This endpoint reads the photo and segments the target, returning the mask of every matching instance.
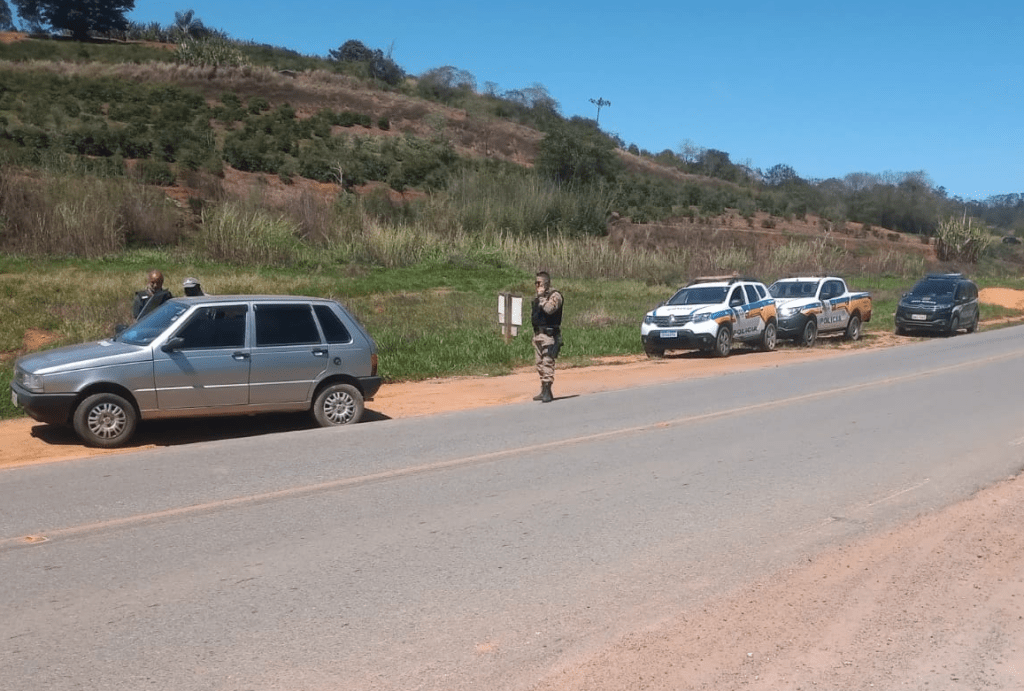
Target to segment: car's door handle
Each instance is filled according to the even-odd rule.
[[[241,361],[242,360],[250,359],[249,353],[240,351],[237,351],[232,354],[233,359]]]
[[[319,357],[325,357],[328,355],[328,351],[322,348],[312,349],[312,355]]]

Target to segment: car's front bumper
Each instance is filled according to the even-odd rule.
[[[796,338],[801,336],[805,325],[809,318],[814,318],[798,313],[793,316],[779,319],[777,324],[778,334],[778,338],[789,339]]]
[[[16,383],[11,382],[12,402],[15,406],[20,407],[31,417],[37,421],[49,424],[62,425],[69,424],[77,397],[77,393],[43,394],[31,392]]]
[[[918,310],[898,310],[894,317],[896,328],[908,331],[945,331],[949,329],[951,318],[951,313],[947,311],[939,312],[929,312]]]
[[[715,336],[711,334],[691,331],[686,329],[653,329],[647,333],[641,335],[644,347],[654,350],[677,350],[710,349],[715,341]]]

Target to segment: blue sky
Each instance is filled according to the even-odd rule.
[[[600,113],[601,128],[650,151],[677,150],[685,142],[729,152],[732,161],[763,169],[785,162],[806,178],[842,177],[849,173],[926,172],[934,185],[963,198],[981,199],[1024,189],[1024,3],[897,0],[837,4],[801,0],[701,2],[546,2],[486,3],[479,0],[346,2],[249,0],[136,0],[132,21],[172,24],[175,11],[193,9],[203,22],[232,36],[322,56],[351,38],[386,51],[411,75],[448,64],[473,73],[481,91],[487,81],[505,90],[542,84],[567,115],[596,116],[592,98],[612,101]]]

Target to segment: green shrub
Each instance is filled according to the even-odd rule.
[[[149,159],[145,159],[138,162],[138,173],[141,180],[146,184],[160,186],[172,186],[175,182],[176,176],[170,165],[164,162]]]

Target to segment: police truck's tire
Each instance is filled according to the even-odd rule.
[[[717,333],[714,346],[711,353],[716,357],[727,357],[731,351],[732,341],[732,327],[728,324],[721,324]]]
[[[861,318],[855,314],[850,317],[848,325],[845,332],[845,339],[852,341],[858,341],[861,335]]]
[[[364,411],[364,400],[358,389],[353,385],[341,383],[336,383],[324,387],[315,398],[312,409],[313,417],[321,427],[330,427],[357,423],[361,418]]]
[[[777,324],[773,321],[769,321],[765,326],[760,345],[761,349],[766,352],[770,352],[775,350],[777,343],[777,335],[778,337]]]
[[[796,340],[797,344],[803,347],[811,347],[815,344],[817,336],[817,321],[812,317],[807,320],[799,336]]]
[[[75,410],[73,416],[73,426],[77,435],[89,446],[104,448],[112,448],[125,444],[132,436],[137,426],[138,416],[133,405],[123,397],[110,393],[101,393],[87,397]]]

